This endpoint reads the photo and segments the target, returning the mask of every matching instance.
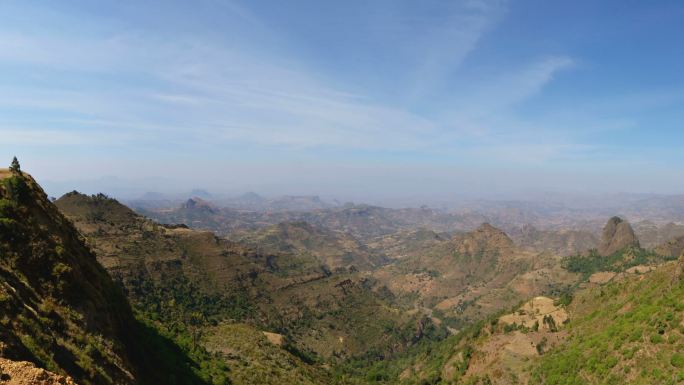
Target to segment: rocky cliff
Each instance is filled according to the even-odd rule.
[[[639,242],[630,224],[619,217],[612,217],[603,228],[602,237],[601,242],[597,250],[600,255],[604,256],[608,256],[629,246],[639,247]]]

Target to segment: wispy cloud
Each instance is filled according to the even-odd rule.
[[[420,37],[417,44],[421,49],[414,53],[421,59],[414,75],[413,84],[409,94],[413,100],[422,97],[429,96],[431,91],[440,84],[448,83],[448,77],[457,71],[460,65],[476,47],[483,35],[502,17],[506,10],[507,2],[502,0],[475,0],[477,1],[455,2],[448,3],[442,19],[426,31],[415,30],[414,33]]]
[[[190,130],[198,134],[196,138],[243,140],[267,145],[376,147],[381,146],[414,146],[416,134],[426,134],[436,125],[429,120],[399,109],[381,105],[329,86],[300,69],[276,64],[278,58],[256,58],[238,51],[229,51],[215,46],[178,44],[162,46],[138,41],[127,44],[116,51],[122,62],[126,58],[132,61],[128,65],[146,78],[147,88],[135,84],[123,91],[119,86],[108,92],[87,88],[76,91],[53,86],[39,89],[6,89],[0,97],[0,108],[30,108],[43,111],[56,110],[114,122],[120,120],[124,129],[126,117],[137,114],[142,126],[167,123],[166,130],[186,133]],[[70,41],[71,51],[78,47],[88,53],[88,58],[77,62],[62,61],[64,52],[52,49],[62,45],[35,39],[24,39],[19,50],[4,50],[3,60],[40,66],[49,63],[74,71],[112,71],[111,67],[101,64],[111,48],[106,42]],[[144,61],[138,60],[138,52],[146,52]]]
[[[66,126],[71,122],[75,124],[72,133],[66,127],[60,143],[71,142],[84,133],[92,134],[87,140],[107,145],[120,144],[125,140],[150,142],[159,141],[215,145],[224,142],[299,149],[316,148],[407,151],[459,148],[464,142],[475,148],[497,148],[506,132],[506,123],[520,127],[533,125],[517,121],[511,110],[536,95],[562,71],[572,67],[576,61],[566,56],[543,57],[523,66],[509,66],[493,78],[460,84],[460,89],[437,90],[455,73],[483,36],[506,12],[507,2],[498,0],[480,0],[448,5],[435,20],[413,20],[405,13],[395,18],[402,36],[412,35],[403,48],[419,59],[407,64],[408,79],[397,79],[410,99],[428,95],[440,98],[442,107],[426,112],[409,104],[375,99],[373,90],[354,83],[345,87],[314,71],[294,53],[274,55],[268,48],[245,50],[246,42],[219,44],[187,36],[162,40],[141,29],[93,36],[51,36],[0,30],[0,63],[25,66],[46,80],[30,86],[0,87],[0,109],[54,115],[52,120]],[[42,143],[43,138],[33,125],[25,125],[27,135],[20,135],[18,122],[0,122],[0,132],[23,144]],[[243,8],[228,7],[237,17],[262,30],[258,34],[262,37],[274,33],[252,13]],[[558,153],[570,147],[564,143],[551,141],[539,145],[550,150],[539,153]],[[118,140],[113,141],[106,135],[118,131]],[[55,131],[46,126],[48,137],[54,137]],[[53,75],[63,80],[50,81]],[[486,132],[488,140],[480,140]]]

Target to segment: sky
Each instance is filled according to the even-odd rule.
[[[0,0],[0,155],[9,163],[13,154],[53,195],[76,189],[131,197],[146,191],[178,192],[200,187],[218,193],[312,194],[362,200],[524,196],[538,192],[612,193],[617,192],[684,193],[684,21],[683,1],[562,1],[548,0],[354,1],[238,1],[218,0],[176,1],[61,1]]]

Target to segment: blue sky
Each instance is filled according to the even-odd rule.
[[[532,1],[478,0],[456,1],[124,1],[5,1],[0,2],[0,154],[19,156],[25,168],[47,184],[119,191],[182,190],[200,187],[227,192],[254,190],[266,193],[315,193],[344,197],[436,197],[518,195],[533,191],[684,193],[684,70],[684,4],[680,1]]]

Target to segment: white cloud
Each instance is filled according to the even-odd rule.
[[[79,132],[106,133],[117,130],[119,140],[136,140],[213,144],[224,142],[300,148],[326,148],[424,151],[428,149],[458,146],[463,139],[475,146],[496,148],[501,141],[494,136],[477,144],[482,135],[506,130],[497,116],[503,115],[519,127],[527,126],[510,115],[511,108],[537,94],[561,71],[571,67],[575,61],[565,56],[545,57],[521,69],[510,69],[493,80],[466,83],[464,88],[448,92],[453,99],[447,106],[448,111],[417,114],[408,107],[383,103],[372,98],[373,92],[358,85],[343,87],[312,70],[294,56],[274,56],[268,48],[246,51],[243,44],[218,45],[189,38],[161,41],[141,31],[130,30],[125,35],[81,37],[26,35],[0,31],[0,61],[27,64],[49,76],[56,70],[68,72],[77,81],[68,86],[46,82],[43,87],[0,88],[0,108],[31,110],[57,114],[55,122],[76,122]],[[408,94],[419,95],[429,90],[454,71],[476,46],[484,33],[506,12],[506,1],[479,0],[456,5],[433,27],[415,35],[415,26],[405,26],[416,38],[408,45],[418,59],[413,79],[399,79]],[[14,137],[25,144],[41,142],[41,135],[17,135],[16,126],[0,122],[0,130],[12,130]],[[267,28],[253,15],[240,7],[238,14],[256,28]],[[97,85],[79,80],[96,72]],[[94,135],[89,141],[100,137],[103,144],[112,144],[106,135]],[[566,148],[558,143],[542,143],[549,148]],[[72,134],[65,130],[65,138]]]
[[[444,20],[427,29],[421,24],[422,30],[413,30],[412,33],[418,36],[412,55],[421,58],[413,76],[412,85],[409,91],[410,99],[416,100],[422,97],[431,96],[431,91],[443,84],[448,83],[449,76],[456,72],[462,63],[477,46],[482,37],[502,16],[506,10],[507,1],[493,0],[479,0],[462,3],[451,2],[445,11]]]

